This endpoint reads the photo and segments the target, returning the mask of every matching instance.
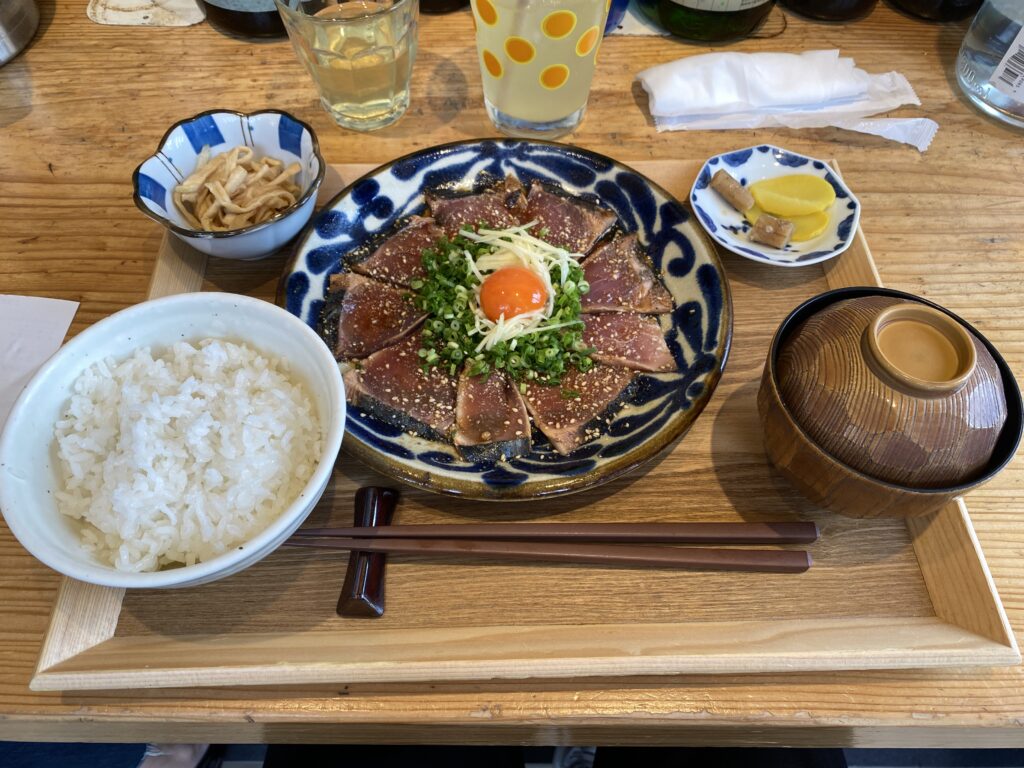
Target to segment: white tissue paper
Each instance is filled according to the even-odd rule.
[[[840,58],[838,49],[800,53],[714,53],[690,57],[643,70],[637,77],[650,97],[650,109],[658,130],[748,129],[769,126],[793,128],[836,127],[877,135],[913,145],[925,152],[939,126],[927,118],[864,119],[906,104],[921,104],[912,87],[902,74],[893,72],[873,76],[856,67],[852,58]]]
[[[87,16],[96,23],[110,25],[172,27],[189,26],[203,21],[206,15],[195,0],[90,0],[87,10]]]
[[[23,389],[41,365],[55,353],[61,345],[78,307],[78,302],[62,300],[12,295],[0,295],[0,428],[1,430],[13,405]]]

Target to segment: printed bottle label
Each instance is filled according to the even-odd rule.
[[[204,0],[206,3],[226,10],[233,11],[254,13],[261,12],[276,12],[276,8],[274,0]]]
[[[1020,102],[1024,102],[1024,27],[1022,27],[1008,49],[1003,58],[995,69],[989,83],[1001,92]]]
[[[732,12],[743,11],[763,5],[771,0],[674,0],[672,1],[684,7],[702,11],[717,12]]]

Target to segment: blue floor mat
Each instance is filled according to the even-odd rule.
[[[136,768],[145,753],[145,744],[119,744],[0,742],[0,768]]]

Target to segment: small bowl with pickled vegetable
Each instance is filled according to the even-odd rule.
[[[824,161],[770,145],[759,145],[714,156],[704,164],[691,190],[690,202],[702,227],[719,245],[745,258],[774,266],[795,267],[818,263],[838,256],[852,244],[858,226],[861,208],[860,203],[836,172]]]
[[[271,255],[299,233],[311,217],[326,167],[312,127],[285,112],[270,109],[249,114],[215,109],[175,123],[163,137],[156,152],[140,164],[133,174],[134,202],[143,213],[198,250],[208,255],[237,260],[255,260]]]

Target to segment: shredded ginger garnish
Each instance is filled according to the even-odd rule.
[[[482,228],[475,232],[468,229],[461,231],[460,235],[474,242],[492,247],[492,251],[474,259],[468,251],[463,251],[469,268],[480,282],[473,290],[473,314],[475,327],[471,334],[481,336],[475,352],[491,349],[500,342],[509,340],[511,348],[515,349],[516,339],[523,336],[580,324],[579,320],[556,323],[546,323],[551,317],[555,302],[555,290],[551,278],[551,269],[558,266],[561,288],[569,281],[570,267],[580,267],[578,258],[583,254],[573,254],[532,235],[528,230],[538,222],[532,222],[499,230]],[[490,273],[511,266],[525,267],[542,279],[548,299],[544,308],[521,314],[506,320],[502,314],[495,323],[480,310],[479,296],[482,283]]]

